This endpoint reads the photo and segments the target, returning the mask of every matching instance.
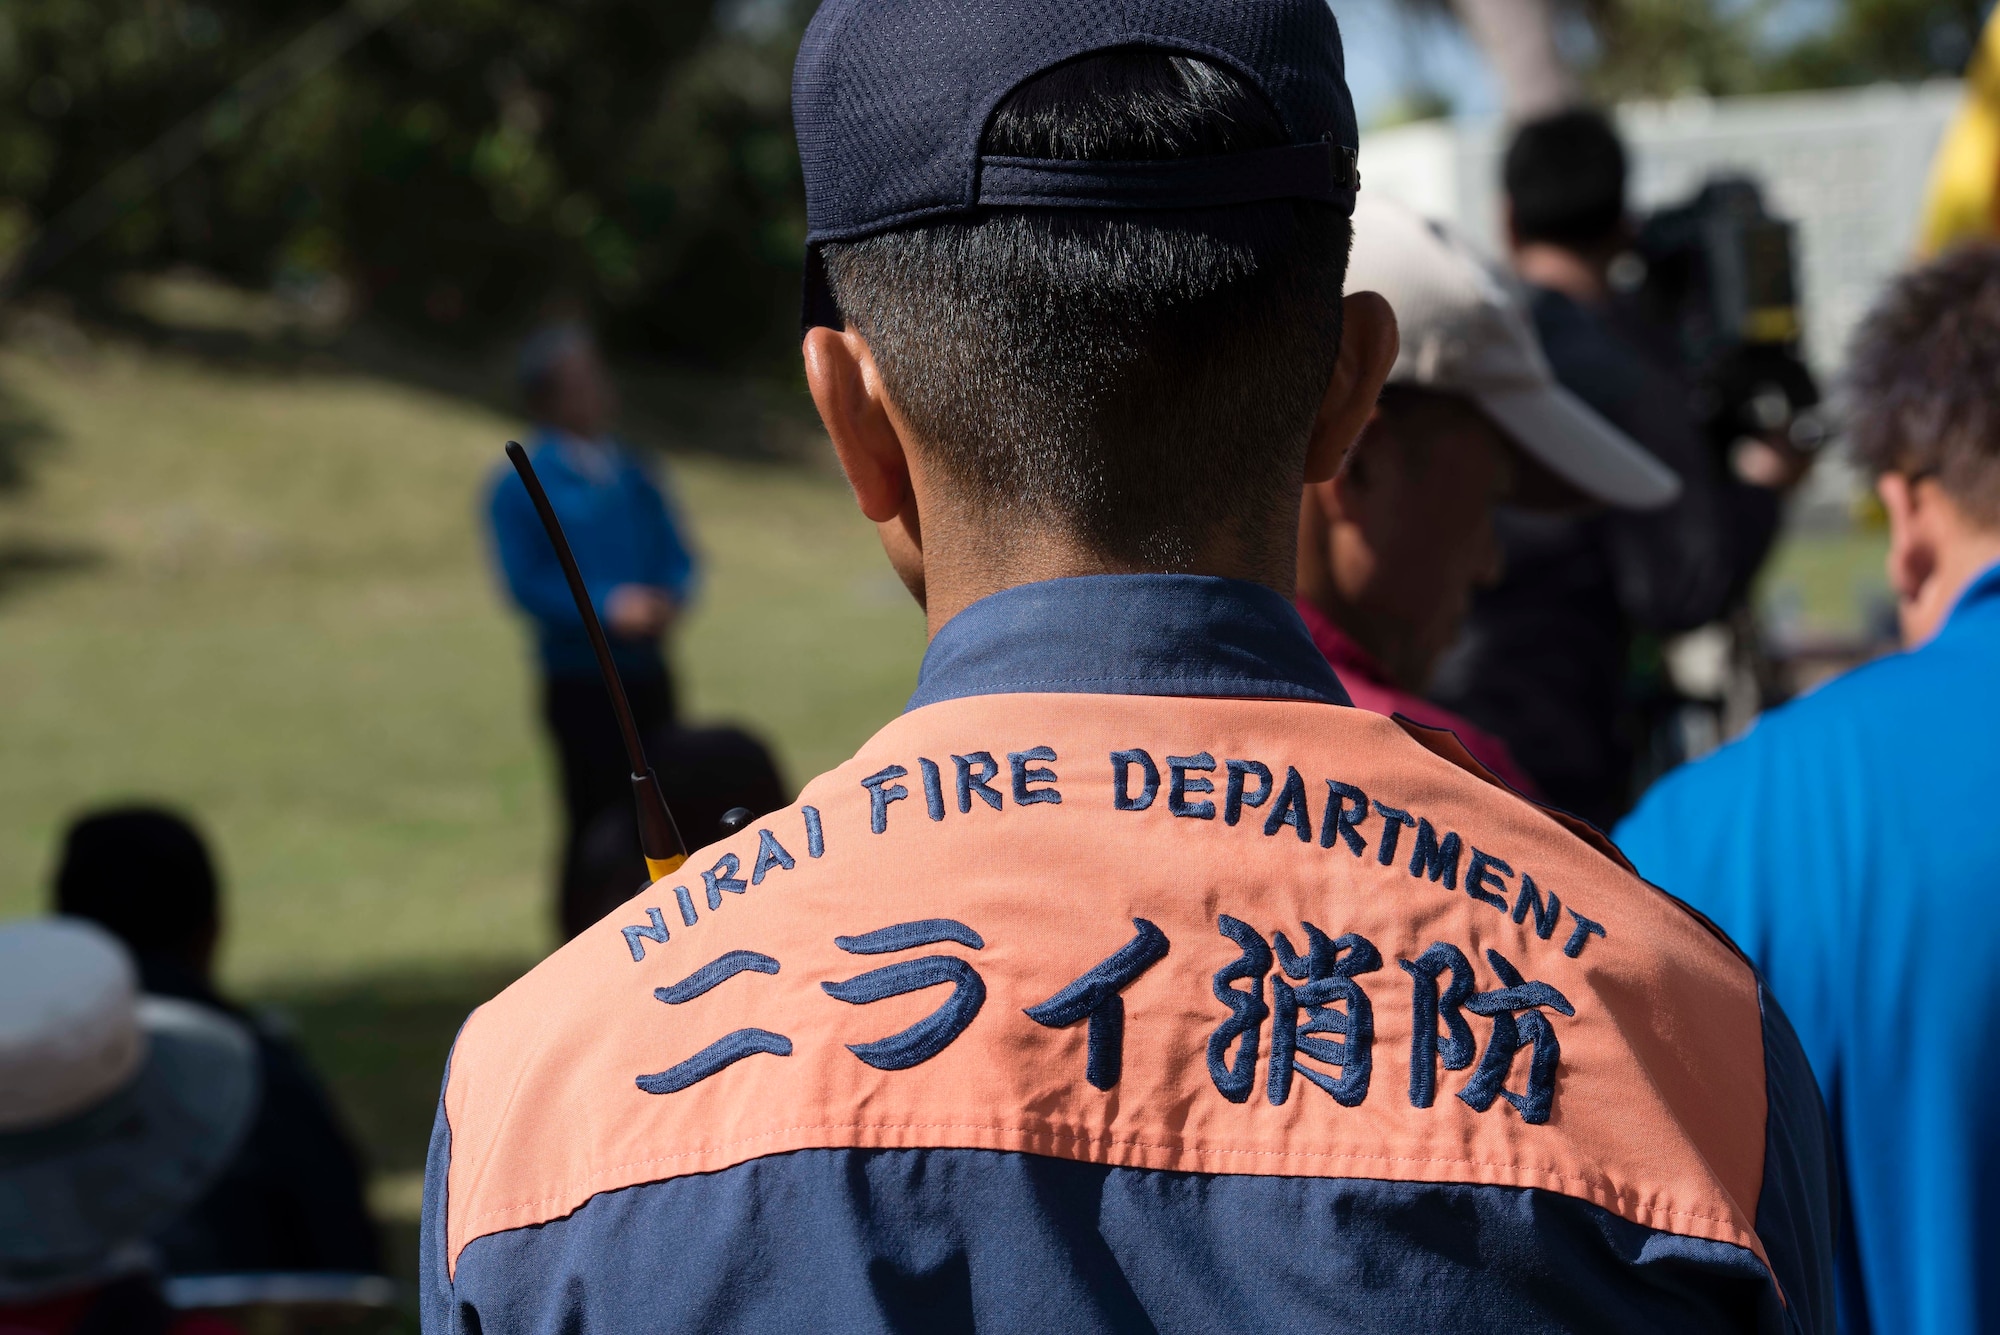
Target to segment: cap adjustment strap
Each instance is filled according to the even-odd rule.
[[[977,203],[987,206],[1173,210],[1218,207],[1284,199],[1305,199],[1352,207],[1360,183],[1355,150],[1329,141],[1281,146],[1247,152],[1167,160],[1103,161],[981,156]]]

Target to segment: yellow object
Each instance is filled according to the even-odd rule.
[[[1755,308],[1749,312],[1745,324],[1745,334],[1754,342],[1783,343],[1796,339],[1800,332],[1796,308],[1789,306]]]
[[[2000,238],[2000,10],[1987,20],[1979,44],[1966,73],[1964,101],[1940,144],[1933,161],[1918,242],[1919,255],[1932,256],[1963,240]]]
[[[665,859],[645,858],[650,880],[656,882],[674,874],[687,860],[685,853]]]

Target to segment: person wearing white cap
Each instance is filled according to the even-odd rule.
[[[1553,515],[1503,507],[1496,524],[1506,567],[1498,583],[1475,597],[1458,639],[1440,661],[1430,696],[1505,738],[1554,804],[1605,829],[1623,815],[1647,771],[1667,756],[1676,697],[1658,664],[1661,640],[1728,618],[1738,609],[1777,537],[1785,493],[1801,479],[1811,457],[1791,448],[1782,429],[1741,436],[1726,450],[1698,420],[1707,414],[1682,362],[1682,348],[1611,287],[1611,268],[1632,237],[1625,201],[1628,162],[1614,125],[1595,109],[1572,108],[1518,127],[1504,162],[1508,256],[1539,344],[1558,381],[1645,448],[1681,481],[1681,494],[1667,507],[1638,512],[1613,507],[1588,515]]]
[[[1297,594],[1300,615],[1358,706],[1453,731],[1475,758],[1523,794],[1538,796],[1534,783],[1498,738],[1422,697],[1440,657],[1454,640],[1475,589],[1501,573],[1492,509],[1502,501],[1530,508],[1573,509],[1597,504],[1644,510],[1668,504],[1680,489],[1675,475],[1555,381],[1512,284],[1451,230],[1396,203],[1363,194],[1355,214],[1349,289],[1372,289],[1386,298],[1397,316],[1402,346],[1373,418],[1334,479],[1307,485],[1302,502]]]
[[[153,1257],[145,1239],[198,1198],[232,1156],[256,1107],[257,1076],[251,1040],[238,1025],[190,1003],[139,995],[134,967],[118,940],[94,925],[62,918],[0,924],[0,1332],[204,1335],[234,1329],[206,1318],[172,1318],[152,1282]]]

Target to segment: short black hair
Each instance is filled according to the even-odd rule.
[[[588,328],[574,320],[548,322],[533,330],[522,342],[516,357],[516,380],[523,404],[531,414],[538,414],[545,410],[559,370],[564,360],[576,352],[595,352],[595,342]]]
[[[207,942],[218,926],[218,877],[204,840],[189,819],[156,806],[130,805],[94,811],[77,818],[67,831],[55,886],[56,912],[93,921],[115,934],[138,956],[186,956]]]
[[[1985,528],[2000,529],[2000,245],[1976,244],[1957,249],[1896,279],[1861,323],[1852,342],[1844,387],[1851,444],[1856,460],[1869,472],[1934,476],[1968,518]]]
[[[1627,177],[1627,156],[1617,131],[1601,112],[1578,107],[1528,122],[1518,129],[1505,155],[1503,178],[1515,234],[1521,241],[1538,241],[1581,248],[1601,245],[1613,238],[1624,220]]]
[[[1306,438],[1329,383],[1339,348],[1341,291],[1350,236],[1346,214],[1325,203],[1279,201],[1180,213],[994,208],[972,219],[918,226],[823,248],[827,276],[841,311],[867,340],[891,394],[919,441],[984,512],[1047,522],[1115,561],[1182,569],[1218,529],[1233,531],[1250,552],[1288,552],[1296,539],[1289,508],[1283,532],[1270,531],[1273,502],[1300,482]],[[1263,98],[1232,73],[1198,58],[1128,47],[1075,60],[1027,81],[999,105],[983,136],[985,154],[1084,160],[1161,160],[1253,150],[1289,142],[1284,126]]]

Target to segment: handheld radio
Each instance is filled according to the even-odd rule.
[[[629,763],[641,843],[650,881],[656,881],[673,873],[686,861],[688,854],[647,757],[603,630],[558,519],[522,445],[510,440],[505,447],[506,455],[523,481],[558,559],[597,660],[623,740]]]

